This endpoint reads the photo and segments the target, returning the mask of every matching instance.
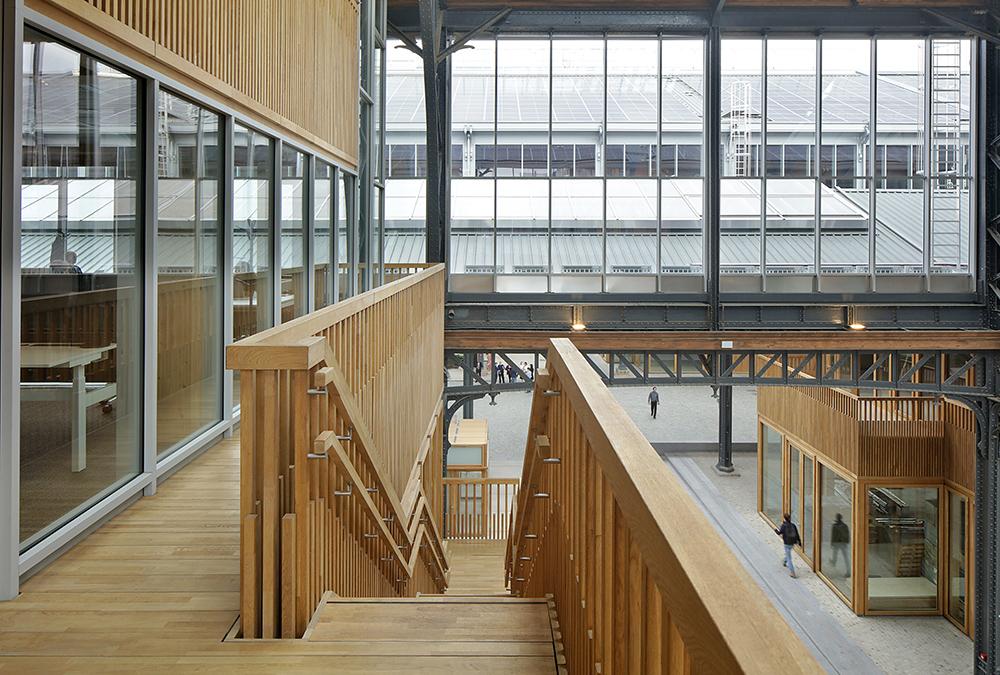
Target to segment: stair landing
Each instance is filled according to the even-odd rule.
[[[506,541],[471,541],[447,540],[447,546],[450,572],[447,595],[510,595],[504,584],[505,578]]]
[[[370,672],[395,672],[555,673],[556,669],[548,607],[545,600],[490,596],[472,597],[423,596],[415,598],[358,599],[328,598],[317,610],[303,639],[328,653],[365,663]],[[335,656],[329,662],[334,669],[338,661]]]

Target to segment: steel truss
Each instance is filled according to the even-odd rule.
[[[816,386],[931,393],[959,397],[992,396],[996,390],[999,351],[960,352],[939,350],[906,351],[880,350],[824,351],[820,350],[764,351],[718,349],[714,351],[610,351],[582,350],[585,358],[608,386],[634,385],[787,386]],[[446,352],[446,367],[462,369],[464,376],[473,384],[449,385],[445,391],[449,399],[478,393],[485,394],[529,389],[532,384],[518,364],[529,356],[537,369],[544,361],[545,352],[537,350],[515,351]],[[517,374],[516,382],[497,382],[495,371],[482,376],[475,371],[475,358],[492,355],[492,362],[511,366]]]

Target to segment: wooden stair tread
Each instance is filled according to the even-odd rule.
[[[433,595],[414,598],[329,599],[318,608],[306,643],[330,650],[339,656],[355,658],[368,657],[370,667],[379,672],[394,666],[394,660],[404,656],[437,661],[442,673],[454,670],[496,673],[554,673],[556,668],[547,600],[490,596],[470,596],[460,597]]]
[[[473,597],[466,602],[440,602],[431,600],[414,602],[328,602],[320,611],[309,639],[313,641],[459,641],[552,642],[546,602],[531,603],[511,602],[476,602]]]

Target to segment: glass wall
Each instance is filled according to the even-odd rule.
[[[234,342],[272,326],[274,320],[272,284],[272,238],[273,214],[272,210],[273,140],[251,129],[237,124],[234,132],[233,239],[234,301]]]
[[[968,538],[967,534],[968,510],[968,499],[961,494],[948,489],[948,516],[949,520],[948,563],[947,573],[948,577],[947,615],[964,629],[966,625],[968,584],[967,557]]]
[[[868,522],[868,609],[874,611],[936,610],[938,606],[939,528],[939,487],[870,487],[867,492]]]
[[[454,203],[500,196],[502,189],[478,186],[475,180],[550,179],[547,187],[524,186],[536,198],[545,193],[552,224],[541,247],[535,210],[520,210],[491,230],[463,216],[452,220],[451,288],[458,291],[657,292],[702,293],[705,287],[704,199],[707,180],[720,180],[720,262],[724,292],[916,292],[926,290],[972,291],[969,262],[975,259],[971,206],[972,42],[963,38],[791,38],[772,34],[765,38],[734,36],[722,40],[721,85],[720,139],[721,176],[704,176],[705,103],[704,40],[672,36],[497,36],[456,54],[453,68],[451,146]],[[427,155],[416,134],[423,87],[404,50],[388,94],[390,179],[418,181]],[[419,183],[390,187],[389,219],[419,223],[423,197]],[[574,199],[574,187],[554,183],[570,179],[601,180],[600,209],[589,204],[572,214],[560,200]],[[395,234],[387,230],[386,250],[393,250]]]
[[[793,521],[797,526],[800,532],[800,537],[803,528],[801,518],[802,506],[801,499],[802,495],[800,477],[800,452],[789,444],[788,457],[788,473],[789,501],[787,511],[791,516]]]
[[[659,236],[660,244],[660,259],[658,272],[663,275],[660,282],[662,291],[702,290],[705,258],[704,245],[704,111],[703,107],[704,77],[704,41],[700,39],[666,39],[661,42],[661,126],[659,146],[660,190]],[[684,285],[688,279],[694,280],[692,285]]]
[[[852,482],[821,462],[819,471],[820,525],[820,549],[817,554],[817,562],[819,570],[827,580],[851,602],[853,597],[852,588],[852,565],[853,487]]]
[[[140,83],[127,74],[26,27],[23,48],[23,166],[20,256],[21,275],[20,468],[20,541],[23,550],[137,474],[141,470],[142,357],[141,228],[139,190],[141,184]]]
[[[776,525],[781,523],[783,519],[783,487],[782,474],[783,470],[782,453],[782,435],[765,424],[761,424],[761,433],[762,453],[760,482],[761,488],[761,511]]]
[[[306,155],[287,145],[282,145],[281,160],[281,259],[281,322],[307,314],[307,307],[305,265],[305,216]]]
[[[877,39],[876,44],[876,138],[874,151],[875,213],[877,224],[890,222],[903,243],[900,251],[890,253],[887,247],[876,246],[877,272],[898,264],[903,273],[918,274],[923,272],[925,200],[923,196],[924,190],[925,129],[922,120],[926,97],[925,56],[926,41],[921,39]],[[905,220],[891,217],[898,209],[909,215]]]
[[[222,329],[223,311],[221,223],[220,199],[223,155],[220,136],[220,116],[165,90],[159,90],[158,115],[161,122],[157,162],[158,169],[157,272],[157,451],[162,456],[222,419]]]
[[[802,513],[801,526],[799,527],[803,553],[810,560],[814,559],[813,542],[814,501],[815,497],[814,486],[814,460],[812,456],[802,454]]]
[[[15,259],[4,271],[20,274],[20,296],[16,300],[20,367],[17,388],[19,436],[13,445],[19,462],[19,547],[32,565],[153,483],[158,473],[174,470],[234,421],[223,358],[225,345],[271,327],[276,318],[278,292],[296,313],[305,312],[307,265],[304,216],[315,215],[320,244],[316,256],[318,303],[334,301],[332,260],[341,264],[340,300],[353,293],[356,285],[346,282],[357,269],[356,176],[287,145],[282,157],[275,156],[275,139],[228,114],[214,112],[212,102],[177,94],[156,76],[135,76],[110,58],[90,53],[26,25],[22,47],[22,179]],[[282,236],[284,280],[275,275],[274,236]],[[233,373],[233,404],[240,404],[239,375]],[[317,164],[316,186],[307,182],[312,162]],[[275,200],[277,175],[282,175],[281,200]],[[334,247],[333,219],[343,245]],[[279,203],[285,219],[274,222]]]
[[[349,225],[355,222],[355,209],[356,181],[354,176],[341,171],[339,177],[337,196],[337,241],[336,248],[338,269],[337,292],[337,300],[341,301],[356,292],[356,274],[351,272],[357,267],[357,230]]]
[[[422,60],[396,40],[388,40],[386,54],[386,92],[394,104],[385,108],[387,137],[392,139],[385,152],[388,162],[385,168],[384,254],[387,274],[394,277],[392,266],[410,263],[423,263],[426,259],[426,246],[425,242],[427,157],[426,148],[426,114],[424,105]],[[464,50],[453,57],[453,63],[461,56],[476,50]]]
[[[233,165],[233,219],[232,228],[233,248],[232,252],[233,274],[233,342],[273,326],[274,320],[273,268],[272,263],[273,224],[272,189],[274,174],[274,149],[272,139],[250,128],[237,124],[234,130]],[[239,371],[233,373],[234,381],[234,405],[238,405],[240,400]]]
[[[868,146],[858,134],[871,127],[872,112],[871,81],[871,41],[866,39],[824,39],[821,43],[822,70],[821,85],[821,140],[819,170],[820,179],[821,257],[821,271],[825,274],[842,276],[870,274],[872,245],[870,188],[872,165],[868,160]],[[837,198],[838,194],[846,196],[847,200]],[[852,253],[847,255],[848,244]]]
[[[761,99],[764,44],[760,38],[724,39],[721,46],[721,96],[722,116],[720,120],[721,159],[720,198],[720,226],[724,245],[720,245],[720,274],[741,276],[760,274],[764,243],[762,227],[762,204],[764,184],[761,175],[762,103]]]
[[[334,168],[328,163],[316,159],[312,179],[313,225],[313,249],[315,308],[319,309],[333,303],[333,286],[334,276],[331,263],[334,251],[334,239],[332,230],[335,200]]]
[[[815,270],[816,195],[815,162],[817,111],[816,89],[817,83],[817,41],[813,39],[770,39],[766,40],[766,88],[765,111],[766,127],[763,143],[765,147],[765,236],[764,249],[766,273],[770,275],[812,274]]]

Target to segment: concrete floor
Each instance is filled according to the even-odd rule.
[[[650,387],[614,387],[612,392],[652,444],[677,443],[701,444],[717,442],[718,408],[710,387],[685,386],[681,387],[659,387],[660,401],[657,420],[650,417],[647,401]],[[527,420],[530,415],[531,394],[527,392],[507,392],[496,397],[496,406],[490,406],[487,399],[476,402],[474,417],[488,420],[490,448],[490,475],[496,477],[520,477],[527,432]],[[751,387],[734,388],[733,430],[735,443],[756,443],[756,389]]]
[[[829,613],[883,672],[920,675],[970,672],[973,659],[972,642],[941,617],[858,617],[840,601],[818,576],[804,569],[803,562],[798,582],[806,586],[820,609]],[[660,387],[660,407],[657,420],[651,420],[646,402],[649,387],[616,387],[611,390],[652,444],[671,443],[669,452],[683,451],[681,444],[717,443],[718,408],[709,387]],[[491,476],[520,477],[531,397],[527,392],[510,392],[497,397],[495,407],[477,401],[474,417],[489,421]],[[711,470],[717,456],[709,451],[690,454],[750,529],[774,548],[775,565],[779,565],[782,556],[780,542],[756,512],[756,458],[752,453],[736,453],[733,459],[740,477],[720,477]],[[756,388],[734,388],[733,434],[735,443],[756,443]]]

